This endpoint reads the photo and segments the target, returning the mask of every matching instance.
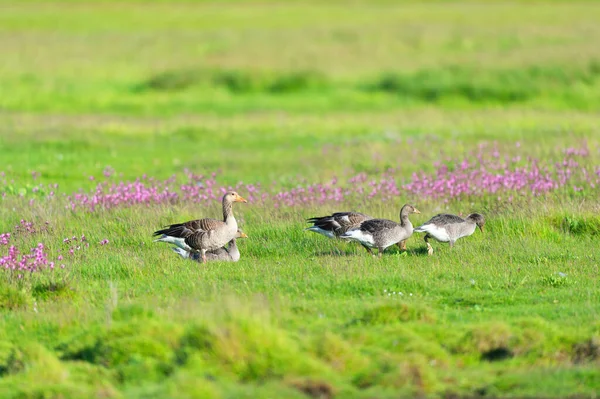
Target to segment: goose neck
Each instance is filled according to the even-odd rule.
[[[235,261],[239,260],[240,256],[239,249],[237,248],[236,241],[237,240],[233,239],[229,242],[228,248],[228,252],[231,258]]]
[[[222,204],[223,210],[223,218],[226,223],[229,218],[233,217],[233,209],[232,211],[233,206],[231,202],[224,199]]]
[[[403,207],[400,213],[400,225],[404,227],[405,226],[409,225],[412,226],[412,225],[409,219],[409,212]]]

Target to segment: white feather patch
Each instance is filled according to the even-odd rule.
[[[354,230],[351,230],[347,232],[340,237],[345,238],[346,238],[358,241],[359,242],[370,247],[374,247],[375,246],[373,236],[358,229]]]
[[[178,247],[186,251],[192,251],[192,248],[190,247],[186,244],[184,239],[165,235],[162,235],[161,237],[153,241],[156,242],[164,242],[176,245]]]
[[[316,226],[314,226],[304,229],[310,231],[320,234],[321,234],[329,238],[335,238],[335,235],[330,231],[322,229]]]
[[[172,247],[171,249],[184,259],[188,259],[190,256],[190,252],[178,247]]]
[[[449,242],[450,240],[448,233],[446,229],[438,227],[433,224],[427,224],[419,227],[414,230],[416,232],[420,232],[428,234],[438,241],[443,242]]]

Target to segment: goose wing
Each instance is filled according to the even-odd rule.
[[[313,226],[308,230],[310,230],[322,233],[331,233],[326,235],[331,236],[335,235],[339,236],[340,235],[349,229],[357,226],[365,220],[373,219],[369,216],[358,212],[336,212],[331,215],[322,217],[315,217],[307,219],[308,223],[313,223]]]
[[[212,231],[225,226],[225,222],[216,219],[204,218],[171,225],[168,226],[163,229],[153,232],[153,236],[159,236],[163,235],[180,238],[186,238],[194,234]]]
[[[359,229],[364,232],[372,234],[383,231],[387,230],[392,229],[398,226],[398,223],[391,220],[383,219],[370,219],[362,222],[358,228]]]
[[[422,225],[415,229],[415,231],[424,231],[422,229],[429,225],[437,227],[442,227],[453,224],[466,222],[465,220],[457,215],[447,214],[438,214],[433,217]]]

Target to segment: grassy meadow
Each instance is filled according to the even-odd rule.
[[[515,397],[596,398],[600,389],[600,191],[600,46],[600,4],[592,1],[327,1],[157,1],[0,1],[0,352],[0,398],[511,398]],[[434,256],[428,256],[420,233],[409,238],[406,252],[390,247],[381,259],[370,257],[358,244],[333,241],[306,231],[305,218],[352,210],[395,220],[403,203],[412,203],[423,213],[410,217],[415,227],[441,211],[463,215],[478,211],[486,216],[485,230],[458,241],[454,249],[434,241]],[[200,264],[182,260],[163,243],[153,243],[151,233],[164,225],[196,218],[221,216],[219,197],[231,187],[251,201],[234,205],[235,216],[248,238],[239,239],[240,262]]]

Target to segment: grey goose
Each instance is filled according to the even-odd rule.
[[[216,250],[224,246],[235,237],[238,228],[237,223],[232,210],[234,202],[248,202],[237,193],[232,191],[225,194],[222,199],[223,221],[219,220],[207,218],[189,221],[168,226],[163,229],[155,231],[152,235],[160,237],[154,241],[171,243],[175,244],[190,251],[195,251],[201,254],[203,262],[207,261],[206,256],[206,252]]]
[[[363,222],[367,220],[373,219],[373,217],[357,212],[336,212],[331,215],[320,217],[314,217],[307,219],[307,222],[313,223],[313,226],[306,228],[306,230],[321,234],[329,238],[340,238],[340,236],[350,229],[357,227]]]
[[[218,249],[206,252],[206,259],[208,262],[213,261],[222,261],[237,262],[240,258],[240,253],[235,239],[241,238],[245,238],[249,237],[244,233],[239,228],[234,238],[230,240],[227,247],[223,247]],[[184,247],[175,243],[176,246],[171,248],[171,249],[183,258],[197,261],[201,260],[200,254],[196,252],[191,252]]]
[[[416,232],[425,233],[424,240],[427,245],[427,250],[429,255],[433,255],[433,249],[427,239],[432,238],[440,242],[448,242],[451,248],[458,239],[463,237],[472,235],[477,227],[483,232],[483,228],[485,224],[485,218],[480,213],[473,213],[468,215],[465,219],[459,216],[450,214],[439,214],[433,217],[428,221],[414,230]]]
[[[305,229],[325,236],[332,239],[339,238],[347,240],[350,238],[340,237],[349,230],[358,227],[362,222],[373,219],[373,217],[359,212],[336,212],[330,215],[321,217],[313,217],[306,220],[310,223],[314,225]],[[400,248],[406,250],[405,240],[398,243]]]
[[[412,235],[413,230],[413,226],[409,219],[409,215],[413,213],[419,214],[421,212],[410,204],[406,204],[401,208],[400,215],[400,223],[386,219],[370,219],[363,222],[358,226],[349,230],[339,237],[358,241],[369,253],[373,254],[371,248],[377,248],[379,257],[381,257],[385,249],[392,245],[404,242]]]

